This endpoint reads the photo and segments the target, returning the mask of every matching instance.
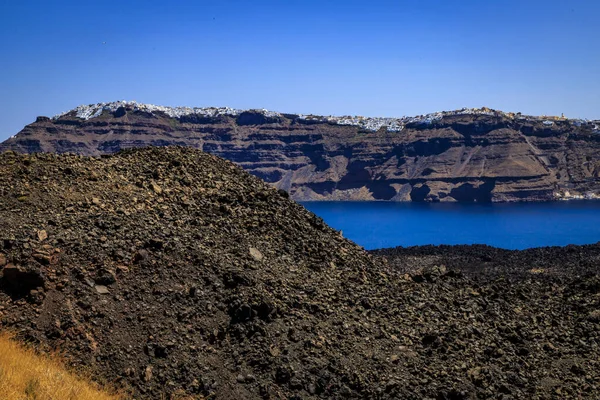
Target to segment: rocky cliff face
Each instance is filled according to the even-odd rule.
[[[360,200],[488,202],[493,201],[540,201],[564,198],[600,196],[600,122],[523,116],[486,109],[475,109],[398,119],[347,117],[322,117],[275,113],[262,110],[253,110],[169,108],[122,102],[81,107],[53,118],[41,117],[17,134],[0,145],[0,151],[76,153],[86,155],[101,155],[130,147],[180,145],[198,148],[235,162],[253,174],[286,191],[296,200]]]

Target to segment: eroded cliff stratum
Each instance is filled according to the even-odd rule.
[[[288,192],[297,200],[381,200],[404,201],[538,201],[578,197],[597,197],[600,193],[600,122],[551,117],[534,117],[486,109],[466,109],[407,118],[327,117],[278,113],[262,110],[236,110],[228,108],[171,108],[128,102],[113,102],[80,107],[52,118],[42,117],[0,145],[0,151],[76,153],[87,155],[101,155],[132,147],[178,145],[194,147],[235,162],[253,174]]]

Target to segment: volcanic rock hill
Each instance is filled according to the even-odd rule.
[[[286,192],[275,189],[231,163],[194,149],[165,147],[128,150],[111,156],[93,157],[48,154],[22,155],[11,152],[0,154],[0,328],[14,330],[23,339],[65,352],[73,365],[87,367],[97,379],[128,387],[136,399],[170,398],[264,399],[358,398],[385,399],[538,399],[597,398],[600,394],[600,312],[599,245],[509,254],[473,247],[451,253],[445,248],[398,250],[369,254],[324,224],[322,220],[289,199]],[[472,272],[510,260],[517,269],[477,278]],[[449,270],[441,262],[457,267]]]
[[[405,201],[532,201],[579,197],[597,197],[600,193],[600,122],[548,117],[533,117],[484,109],[467,109],[409,118],[324,117],[276,113],[263,110],[235,110],[227,108],[173,108],[126,102],[116,102],[83,106],[52,118],[42,117],[0,145],[0,149],[22,152],[72,152],[85,155],[112,153],[125,148],[148,146],[182,145],[197,148],[235,162],[253,174],[286,191],[296,200],[382,200]]]

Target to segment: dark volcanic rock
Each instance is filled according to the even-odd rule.
[[[450,114],[431,121],[406,122],[400,131],[381,128],[370,130],[358,126],[339,124],[320,117],[311,118],[254,110],[233,114],[209,114],[188,113],[175,118],[162,111],[149,112],[143,105],[112,103],[113,112],[106,110],[88,119],[77,118],[75,110],[54,119],[40,118],[0,146],[0,151],[74,153],[86,155],[100,155],[134,147],[180,145],[198,148],[234,162],[258,177],[288,192],[296,200],[365,200],[485,202],[494,201],[536,201],[590,194],[600,195],[600,122],[528,117],[488,110],[483,112]]]
[[[425,248],[373,256],[347,240],[286,196],[225,160],[188,148],[147,148],[100,158],[47,154],[32,155],[0,154],[0,262],[43,278],[43,287],[14,290],[19,275],[4,274],[0,280],[0,327],[10,329],[43,348],[61,348],[73,364],[87,366],[97,378],[121,384],[142,399],[189,395],[222,399],[289,398],[455,399],[500,398],[530,399],[598,398],[600,281],[597,268],[599,250],[594,246],[509,253],[487,248]],[[491,264],[501,266],[516,266],[477,277],[468,271]]]
[[[207,396],[214,392],[218,398],[257,398],[264,392],[289,396],[304,392],[304,386],[317,379],[323,362],[332,363],[343,354],[327,359],[335,339],[326,317],[353,313],[351,305],[380,285],[386,286],[383,267],[375,267],[371,257],[279,191],[224,160],[192,149],[176,148],[148,149],[124,152],[112,157],[87,158],[71,155],[20,155],[6,152],[0,156],[0,218],[2,222],[0,255],[4,270],[0,280],[0,326],[17,330],[24,337],[50,347],[58,346],[70,356],[73,363],[88,366],[105,379],[121,381],[139,397],[154,399],[180,391]],[[332,394],[352,372],[344,368],[328,379],[326,393]],[[350,302],[342,276],[357,282]],[[312,348],[324,353],[313,360],[299,360]],[[290,372],[290,382],[278,383],[277,372],[283,369]],[[287,340],[288,329],[297,329],[295,341]],[[42,295],[29,292],[41,286]],[[243,385],[237,384],[240,373],[244,378]]]
[[[11,264],[7,264],[2,270],[2,278],[6,285],[14,291],[24,291],[28,292],[33,289],[42,288],[44,285],[44,278],[42,273],[36,268],[27,268]]]

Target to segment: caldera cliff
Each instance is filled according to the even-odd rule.
[[[101,155],[133,147],[179,145],[197,148],[235,162],[251,173],[288,192],[296,200],[367,200],[493,202],[502,201],[540,201],[575,198],[596,198],[600,193],[600,122],[552,117],[534,117],[486,109],[467,109],[408,118],[327,117],[278,113],[262,110],[236,110],[228,108],[171,108],[128,102],[112,102],[80,107],[52,118],[42,117],[0,145],[0,151],[75,153],[86,155]]]

